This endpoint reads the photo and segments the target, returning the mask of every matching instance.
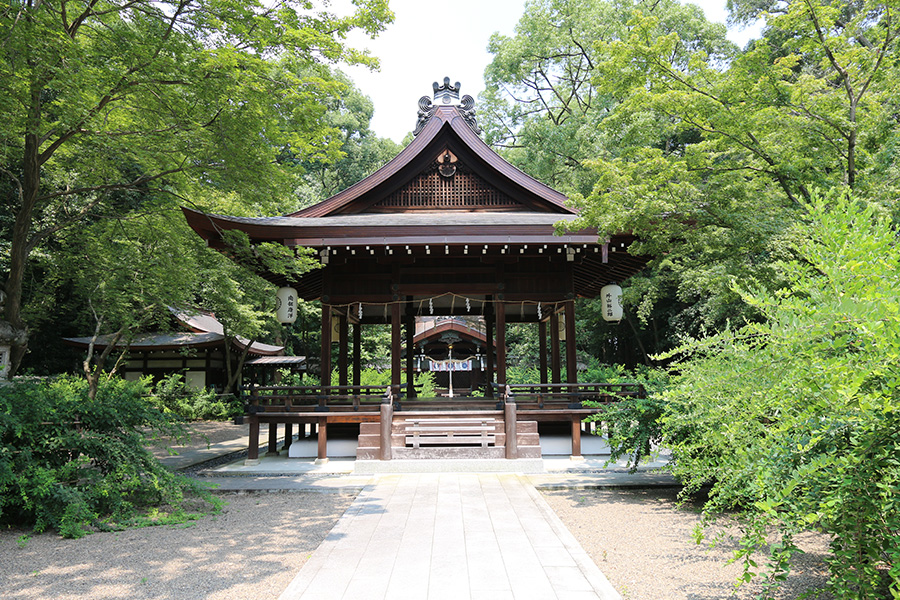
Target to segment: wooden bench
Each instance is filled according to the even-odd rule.
[[[410,445],[414,448],[419,448],[423,445],[448,445],[452,446],[473,445],[478,445],[484,448],[496,445],[496,419],[490,418],[470,418],[448,419],[421,418],[422,419],[406,419],[404,428],[405,444]]]

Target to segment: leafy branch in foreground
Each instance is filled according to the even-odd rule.
[[[662,443],[672,451],[671,472],[684,482],[688,493],[708,484],[712,488],[705,510],[710,516],[736,508],[746,517],[741,559],[748,579],[758,572],[752,554],[768,546],[767,534],[774,530],[780,538],[767,575],[773,585],[784,576],[790,554],[798,551],[791,536],[798,531],[813,528],[831,536],[828,589],[837,597],[880,599],[900,594],[900,415],[900,254],[895,230],[877,207],[837,191],[826,195],[812,193],[805,223],[797,226],[794,244],[798,260],[777,264],[788,284],[782,291],[742,290],[743,299],[763,313],[765,320],[684,344],[677,352],[681,357],[672,386],[663,393]]]

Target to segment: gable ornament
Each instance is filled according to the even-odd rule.
[[[434,114],[439,106],[456,106],[459,110],[465,121],[476,134],[480,134],[482,130],[477,124],[475,109],[475,100],[469,95],[465,95],[460,98],[460,83],[450,84],[450,77],[445,77],[442,84],[433,82],[433,99],[426,96],[421,97],[418,102],[418,110],[416,127],[413,132],[414,136],[421,132]]]

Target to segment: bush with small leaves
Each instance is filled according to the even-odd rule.
[[[79,537],[92,531],[119,528],[147,522],[146,515],[149,508],[164,507],[160,521],[182,521],[194,517],[181,507],[189,497],[199,497],[214,510],[221,504],[198,484],[165,469],[146,448],[147,438],[162,435],[183,441],[186,431],[174,416],[165,414],[147,402],[147,382],[112,379],[102,382],[95,400],[88,399],[88,382],[79,378],[64,376],[39,382],[14,383],[0,388],[0,522],[31,525],[37,531],[53,529],[66,537]]]

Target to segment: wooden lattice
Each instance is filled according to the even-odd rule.
[[[480,210],[489,211],[519,209],[522,205],[506,194],[489,185],[485,180],[461,164],[456,162],[456,173],[450,177],[442,176],[439,171],[439,165],[436,161],[429,168],[414,179],[405,187],[393,193],[372,207],[375,211],[418,210],[441,209]]]

